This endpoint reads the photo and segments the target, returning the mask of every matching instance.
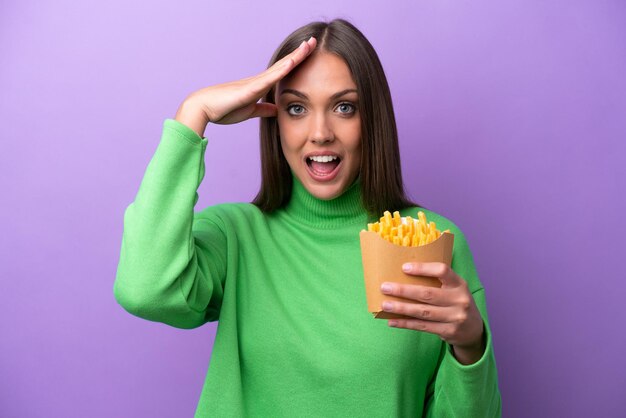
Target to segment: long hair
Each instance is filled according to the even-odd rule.
[[[362,155],[360,168],[361,198],[363,206],[373,217],[381,216],[385,210],[393,211],[417,205],[407,199],[403,186],[396,124],[389,87],[380,61],[372,45],[358,29],[346,20],[336,19],[329,22],[312,22],[296,30],[287,37],[274,53],[269,63],[268,67],[287,55],[312,36],[317,39],[317,49],[335,54],[344,60],[350,70],[357,87],[361,132]],[[281,148],[277,118],[260,118],[260,135],[262,180],[260,190],[252,203],[265,212],[271,212],[285,206],[291,198],[292,174]],[[274,103],[275,86],[262,99],[270,103]]]

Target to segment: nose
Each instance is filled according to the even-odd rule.
[[[323,144],[334,141],[334,133],[330,124],[327,117],[323,113],[319,113],[314,117],[309,119],[311,120],[310,133],[309,137],[311,142],[318,144]]]

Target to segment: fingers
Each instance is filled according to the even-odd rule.
[[[317,44],[317,40],[312,36],[310,39],[301,43],[297,48],[270,67],[266,72],[279,71],[289,67],[289,70],[297,65],[303,61],[306,57],[312,53],[315,48]]]
[[[256,87],[256,90],[263,93],[267,92],[271,87],[283,78],[294,68],[313,52],[317,44],[316,38],[311,37],[308,41],[303,41],[300,46],[259,75],[257,79],[258,83]]]
[[[403,318],[388,320],[389,327],[403,328],[431,333],[437,335],[443,340],[450,344],[462,347],[474,347],[480,343],[484,330],[484,324],[479,312],[476,309],[466,313],[459,313],[451,314],[450,317],[440,321],[436,321],[432,319],[414,318],[407,319]],[[442,316],[445,316],[445,311],[442,311]]]
[[[383,301],[382,307],[384,311],[411,317],[409,320],[404,318],[389,320],[389,326],[423,331],[435,334],[448,343],[463,346],[473,343],[480,336],[482,320],[480,313],[467,286],[452,288],[437,288],[415,285],[396,283],[383,283],[381,289],[383,293],[407,299],[409,302],[387,300]]]
[[[402,268],[404,273],[411,275],[434,277],[438,278],[442,283],[443,287],[456,287],[464,285],[465,281],[458,276],[449,266],[444,263],[436,262],[425,262],[423,263],[411,262],[403,264]]]
[[[389,322],[389,327],[413,329],[417,331],[422,331],[429,332],[432,334],[436,334],[444,340],[452,335],[453,328],[450,324],[443,322],[437,322],[420,319],[391,319]]]
[[[271,103],[257,103],[253,112],[249,117],[275,117],[277,114],[277,106]]]
[[[315,38],[310,38],[281,60],[264,72],[255,76],[204,88],[192,94],[195,98],[193,103],[199,103],[199,107],[209,122],[220,124],[231,124],[240,122],[253,117],[274,117],[277,113],[276,107],[270,103],[257,103],[261,98],[282,78],[298,64],[302,62],[315,48],[316,42]]]
[[[391,312],[424,320],[436,322],[450,322],[455,311],[450,308],[418,303],[407,303],[392,301],[384,301],[381,308],[386,312]]]
[[[455,327],[449,323],[428,321],[427,320],[413,319],[393,319],[388,322],[391,327],[403,328],[420,331],[431,333],[437,335],[443,340],[448,342],[452,342],[452,339],[455,333]]]
[[[403,298],[438,306],[449,306],[452,304],[449,300],[449,295],[446,295],[440,288],[416,285],[406,285],[398,283],[393,283],[385,282],[381,287],[381,291],[385,294],[391,295]]]
[[[289,58],[286,63],[282,64],[283,68],[287,68],[289,72],[293,68],[299,64],[308,56],[312,53],[315,48],[317,44],[317,40],[312,36],[308,41],[303,42],[300,46],[285,58]]]
[[[275,117],[277,113],[277,109],[276,105],[269,103],[252,103],[234,110],[225,115],[221,119],[212,120],[213,123],[224,124],[231,124],[241,122],[241,121],[256,117]]]

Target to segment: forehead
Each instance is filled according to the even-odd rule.
[[[278,83],[276,91],[278,96],[285,89],[289,88],[300,91],[306,94],[310,97],[318,96],[329,96],[339,91],[347,89],[357,89],[348,66],[342,58],[334,54],[326,52],[315,52],[286,77]]]

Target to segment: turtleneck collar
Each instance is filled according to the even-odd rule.
[[[356,223],[361,223],[365,228],[368,218],[367,212],[363,207],[361,201],[361,186],[359,178],[339,196],[330,200],[325,200],[319,199],[309,193],[296,176],[292,174],[292,194],[289,202],[285,207],[285,212],[290,216],[297,219],[302,222],[320,228],[333,228]]]

